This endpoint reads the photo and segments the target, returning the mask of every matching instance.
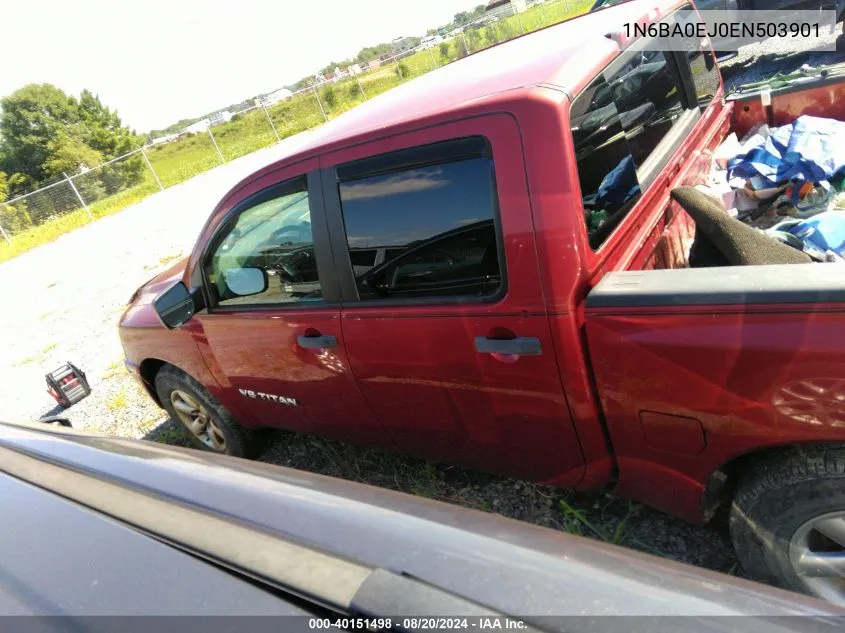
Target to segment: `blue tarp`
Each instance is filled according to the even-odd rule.
[[[783,184],[789,181],[808,181],[816,183],[831,179],[845,171],[845,123],[830,119],[805,115],[800,117],[792,124],[773,129],[770,136],[743,156],[739,156],[729,161],[730,177],[751,178],[759,174],[773,186]]]
[[[812,218],[803,221],[789,228],[789,232],[814,245],[824,251],[830,250],[839,255],[845,254],[845,212],[830,211],[822,213]]]

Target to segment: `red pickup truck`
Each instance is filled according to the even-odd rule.
[[[740,559],[751,576],[845,604],[845,275],[837,264],[689,268],[685,253],[696,226],[669,191],[705,180],[715,148],[732,130],[743,136],[756,122],[787,123],[804,113],[845,120],[845,80],[832,74],[760,95],[728,100],[708,42],[687,53],[651,51],[642,40],[627,42],[607,25],[635,19],[666,20],[689,3],[675,0],[638,0],[592,13],[483,51],[407,83],[288,143],[288,156],[240,182],[215,207],[190,256],[137,290],[119,325],[128,365],[156,401],[208,449],[239,456],[255,455],[255,429],[273,427],[325,436],[580,490],[610,490],[689,521],[706,522],[722,504],[731,504],[731,528]],[[613,170],[631,179],[623,188],[605,186]]]

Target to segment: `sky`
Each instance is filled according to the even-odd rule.
[[[449,22],[456,12],[470,9],[484,0],[214,0],[76,0],[67,3],[60,0],[0,0],[0,49],[4,62],[0,75],[0,96],[5,96],[28,83],[51,83],[76,96],[86,87],[99,96],[105,105],[117,110],[124,123],[141,133],[206,113],[292,83],[330,63],[354,56],[362,48],[401,36],[424,35],[426,30]]]

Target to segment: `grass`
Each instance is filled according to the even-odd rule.
[[[144,266],[144,270],[151,270],[159,268],[164,266],[180,258],[182,256],[178,254],[168,255],[160,258],[157,263],[148,264]],[[121,306],[121,310],[123,309]]]
[[[121,374],[125,373],[124,364],[122,360],[119,359],[110,363],[110,364],[105,371],[102,376],[102,380],[105,381],[115,377]]]
[[[12,364],[13,367],[18,367],[26,365],[34,362],[38,360],[40,356],[35,355],[29,356],[19,360]]]
[[[589,536],[614,545],[623,545],[628,539],[625,526],[636,511],[636,506],[630,502],[627,503],[627,512],[616,524],[612,532],[596,528],[586,517],[583,509],[573,507],[566,500],[562,499],[558,502],[561,515],[561,526],[563,530],[569,533],[581,536]]]
[[[466,55],[585,12],[593,3],[589,0],[552,0],[492,25],[466,31],[463,35],[447,41],[445,46],[419,51],[397,62],[390,62],[366,74],[299,94],[266,110],[259,108],[237,115],[229,122],[211,129],[223,157],[222,161],[208,133],[201,133],[149,149],[147,155],[163,187],[172,187],[221,164],[271,145],[277,141],[276,132],[282,139],[315,127],[398,85]],[[88,223],[92,220],[83,208],[67,212],[43,214],[53,216],[33,227],[14,233],[10,244],[0,238],[0,262],[13,258]],[[160,190],[150,171],[144,167],[140,183],[88,205],[94,220],[115,213]],[[40,198],[42,204],[51,205],[50,196],[63,198],[61,207],[73,209],[76,203],[69,188],[59,186]],[[276,133],[270,125],[268,117],[272,120]]]
[[[159,259],[159,265],[163,266],[169,263],[178,259],[179,259],[180,255],[176,254],[177,255],[170,255],[164,256]]]
[[[47,345],[37,354],[26,357],[17,361],[12,364],[13,367],[19,367],[36,362],[45,360],[46,355],[58,347],[57,343],[51,343]]]
[[[108,409],[113,412],[117,412],[122,410],[126,407],[128,394],[128,387],[123,384],[118,391],[107,399],[105,404]]]

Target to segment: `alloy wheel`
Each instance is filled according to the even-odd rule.
[[[211,415],[205,407],[192,396],[184,391],[174,390],[171,394],[170,399],[176,413],[183,425],[206,447],[216,452],[224,453],[226,449],[226,442],[225,437],[220,429],[214,422]]]
[[[845,606],[845,510],[821,515],[803,524],[792,537],[789,550],[791,564],[800,581],[809,592],[839,606]]]

